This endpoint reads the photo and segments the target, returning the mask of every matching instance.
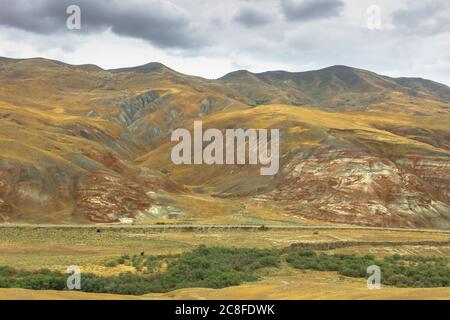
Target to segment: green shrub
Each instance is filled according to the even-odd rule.
[[[107,261],[105,264],[106,267],[117,267],[119,264],[117,260],[109,260],[111,261]]]
[[[330,255],[323,253],[319,255],[308,250],[297,250],[288,254],[286,261],[293,266],[299,269],[309,269],[323,271],[336,271],[341,275],[351,277],[367,277],[367,267],[373,265],[377,265],[381,267],[382,283],[388,285],[400,287],[445,287],[450,285],[450,270],[447,259],[443,257],[414,256],[408,255],[404,256],[398,255],[386,256],[382,261],[377,259],[372,255],[359,256],[353,255],[344,255],[340,254]]]
[[[200,246],[194,250],[175,256],[152,256],[146,257],[142,255],[128,256],[123,256],[105,263],[110,266],[131,263],[138,271],[146,267],[148,274],[126,273],[114,276],[101,276],[90,274],[82,274],[81,281],[81,290],[87,292],[125,294],[139,295],[149,293],[169,292],[176,289],[197,287],[212,288],[221,288],[240,284],[244,282],[257,280],[256,270],[269,267],[277,267],[280,263],[281,251],[243,248],[232,248]],[[316,253],[311,250],[295,250],[286,255],[286,261],[294,267],[303,270],[336,271],[342,276],[357,277],[367,277],[366,271],[368,266],[377,265],[381,267],[383,284],[401,287],[446,287],[450,285],[450,271],[447,260],[441,257],[409,256],[392,255],[380,260],[371,255],[360,256],[354,255]],[[0,287],[7,288],[24,288],[38,290],[65,290],[68,275],[62,273],[44,269],[32,272],[19,270],[9,267],[0,267]],[[163,261],[168,261],[167,272],[152,272]]]
[[[169,259],[167,272],[150,274],[137,274],[127,273],[116,276],[99,276],[91,274],[82,274],[81,281],[81,290],[87,292],[142,295],[153,292],[166,292],[177,289],[192,287],[221,288],[234,285],[238,285],[246,281],[254,281],[258,278],[252,273],[256,270],[265,267],[276,267],[279,263],[280,251],[276,250],[244,249],[201,246],[194,250]],[[25,272],[7,267],[0,267],[0,287],[12,287],[39,290],[64,290],[66,286],[66,280],[68,275],[48,270],[41,270],[34,272]],[[132,257],[124,256],[107,262],[108,266],[113,266],[130,261],[133,266],[140,271],[146,263],[147,268],[157,264],[167,257],[145,257],[141,255],[136,255]]]

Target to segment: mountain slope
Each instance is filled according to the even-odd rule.
[[[337,66],[311,72],[291,73],[280,71],[255,74],[245,71],[231,73],[218,80],[208,80],[179,73],[159,63],[152,63],[137,67],[105,70],[93,65],[76,66],[45,59],[0,59],[0,222],[79,223],[140,221],[154,223],[167,219],[180,222],[213,223],[304,223],[310,221],[346,223],[364,225],[450,228],[450,118],[449,87],[428,80],[407,78],[394,79],[363,70]],[[194,120],[203,120],[205,128],[281,128],[281,156],[279,173],[273,177],[261,177],[257,166],[174,166],[170,160],[170,131],[180,127],[191,128]]]
[[[234,72],[218,79],[228,86],[236,90],[245,97],[250,99],[254,105],[278,103],[297,105],[310,105],[333,110],[380,110],[378,104],[387,102],[406,101],[411,104],[404,112],[412,111],[422,101],[433,101],[432,108],[433,113],[444,111],[448,112],[446,105],[450,100],[450,87],[427,80],[412,78],[402,78],[396,79],[378,75],[368,71],[342,66],[335,66],[315,71],[293,73],[284,71],[274,71],[255,74],[245,71]]]
[[[175,166],[169,161],[170,151],[175,144],[168,141],[138,160],[145,166],[162,168],[171,173],[171,178],[178,183],[190,186],[221,198],[247,197],[259,202],[261,206],[272,206],[287,216],[298,216],[327,221],[374,226],[431,227],[450,228],[450,222],[450,153],[448,147],[450,132],[448,125],[450,118],[418,122],[414,117],[384,114],[346,113],[333,113],[282,105],[267,105],[243,111],[233,111],[211,115],[204,120],[204,129],[209,128],[281,128],[280,172],[275,177],[259,175],[259,166],[227,165],[209,165]],[[409,130],[416,130],[420,134],[436,140],[432,144],[420,141],[416,135],[405,134]],[[395,135],[395,127],[402,133]]]

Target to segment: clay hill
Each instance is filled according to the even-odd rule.
[[[277,223],[281,224],[338,223],[368,226],[434,228],[450,229],[450,87],[421,78],[391,78],[363,70],[342,66],[335,66],[315,71],[293,73],[278,71],[255,74],[239,70],[214,81],[182,74],[158,63],[131,68],[105,70],[93,65],[70,65],[46,59],[17,59],[0,58],[0,222],[19,223],[229,223],[236,224]],[[193,120],[202,120],[205,128],[280,128],[280,170],[276,176],[260,176],[258,166],[240,165],[206,166],[174,166],[169,158],[173,144],[170,140],[171,130],[181,127],[192,128]]]

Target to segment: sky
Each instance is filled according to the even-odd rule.
[[[395,77],[422,77],[450,85],[450,0],[198,0],[4,0],[0,0],[0,56],[15,58],[43,57],[73,64],[95,64],[105,69],[134,66],[154,62],[160,62],[180,72],[211,78],[218,78],[232,71],[244,69],[254,72],[273,70],[302,71],[318,69],[333,65],[345,65],[360,68]],[[75,4],[80,10],[79,20],[76,12],[67,9]],[[80,20],[80,28],[72,28]]]

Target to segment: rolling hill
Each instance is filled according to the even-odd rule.
[[[382,110],[381,105],[388,102],[392,104],[398,101],[408,102],[410,106],[401,109],[402,112],[411,112],[414,106],[420,101],[428,100],[433,101],[433,113],[448,110],[446,105],[450,100],[450,92],[447,86],[429,80],[414,78],[401,78],[397,79],[379,75],[369,71],[342,66],[334,66],[320,70],[294,73],[283,71],[274,71],[254,74],[244,70],[233,72],[220,79],[224,84],[238,91],[241,95],[250,100],[251,104],[258,105],[278,103],[294,105],[314,105],[324,109],[341,111]],[[391,105],[390,111],[394,111],[395,105]]]
[[[152,63],[137,67],[105,70],[93,65],[76,66],[42,58],[28,59],[0,58],[0,222],[59,223],[125,222],[148,223],[168,222],[235,223],[273,222],[282,223],[340,223],[372,226],[450,228],[450,88],[433,81],[415,78],[392,78],[340,65],[315,71],[295,73],[276,71],[256,74],[239,70],[214,81],[182,74],[159,63]],[[170,132],[177,127],[192,128],[193,120],[202,120],[205,128],[279,128],[281,133],[280,172],[274,177],[260,177],[258,167],[245,165],[207,166],[174,166],[170,160]]]

